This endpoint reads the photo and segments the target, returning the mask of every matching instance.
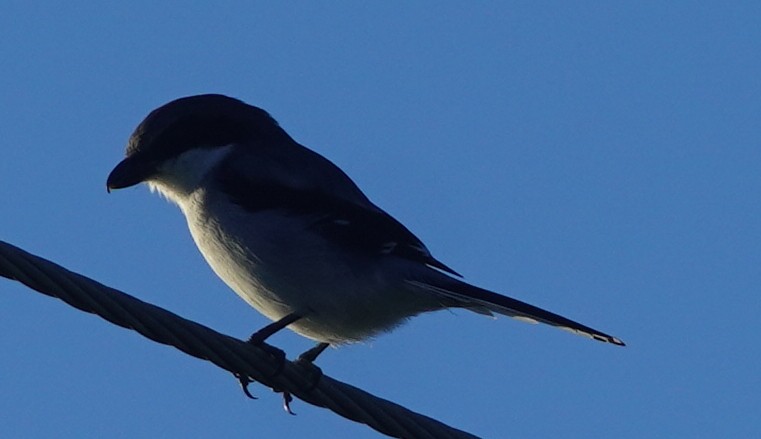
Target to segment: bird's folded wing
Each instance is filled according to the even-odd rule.
[[[368,201],[364,204],[360,204],[328,194],[322,191],[289,187],[285,185],[263,182],[249,181],[243,182],[225,182],[223,189],[230,196],[232,201],[251,212],[270,210],[279,210],[286,214],[303,216],[310,221],[310,229],[339,245],[352,250],[372,255],[390,255],[400,257],[433,267],[454,275],[459,276],[455,271],[433,257],[424,244],[406,227],[384,211]]]

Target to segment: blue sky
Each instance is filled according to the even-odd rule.
[[[756,2],[455,2],[311,3],[218,2],[192,6],[182,2],[69,3],[8,1],[0,17],[0,130],[2,134],[0,238],[189,318],[241,338],[267,323],[214,276],[194,247],[179,210],[140,187],[106,195],[104,178],[121,158],[128,135],[148,111],[176,97],[207,92],[226,93],[267,109],[294,138],[336,162],[378,203],[422,238],[436,256],[474,283],[539,305],[620,337],[630,345],[623,349],[508,319],[493,320],[463,311],[425,315],[370,343],[327,351],[318,362],[327,374],[483,437],[639,438],[644,437],[752,437],[761,435],[760,319],[761,155],[758,121],[761,110],[761,6]],[[6,280],[0,280],[0,422],[8,437],[379,437],[373,431],[297,401],[295,418],[282,413],[279,396],[255,386],[259,401],[246,400],[229,374]],[[272,340],[292,356],[311,346],[307,340],[286,331]]]

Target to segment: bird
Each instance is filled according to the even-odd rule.
[[[497,314],[558,327],[596,340],[624,347],[623,340],[519,300],[466,283],[456,271],[433,256],[423,242],[400,222],[372,202],[343,170],[323,156],[295,141],[267,111],[221,93],[181,97],[152,110],[137,126],[127,142],[125,158],[114,167],[107,179],[107,192],[146,183],[154,191],[179,207],[186,219],[193,240],[212,270],[242,299],[273,322],[250,337],[249,341],[258,345],[284,327],[318,343],[301,357],[311,362],[326,348],[369,340],[393,329],[421,313],[457,308],[489,316]]]

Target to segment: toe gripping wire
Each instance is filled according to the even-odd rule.
[[[303,315],[296,313],[291,313],[257,331],[249,337],[248,343],[265,350],[280,364],[276,373],[280,374],[286,361],[286,357],[285,352],[264,342],[268,339],[268,338],[289,325],[304,317]],[[301,354],[293,363],[305,369],[305,373],[310,373],[312,382],[304,391],[310,391],[315,388],[323,374],[321,369],[313,364],[316,359],[329,345],[329,343],[318,343],[316,346]],[[244,394],[251,399],[258,399],[250,392],[249,385],[256,380],[246,375],[239,373],[233,374],[238,380]],[[290,405],[294,396],[287,390],[272,389],[276,392],[283,394],[283,407],[286,412],[291,415],[295,415]]]

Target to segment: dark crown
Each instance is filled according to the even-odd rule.
[[[151,156],[155,161],[175,156],[190,149],[201,147],[215,147],[235,143],[258,142],[287,135],[273,118],[264,110],[227,96],[216,94],[205,94],[176,99],[152,111],[137,127],[130,138],[126,150],[126,155],[131,156],[137,154]]]

